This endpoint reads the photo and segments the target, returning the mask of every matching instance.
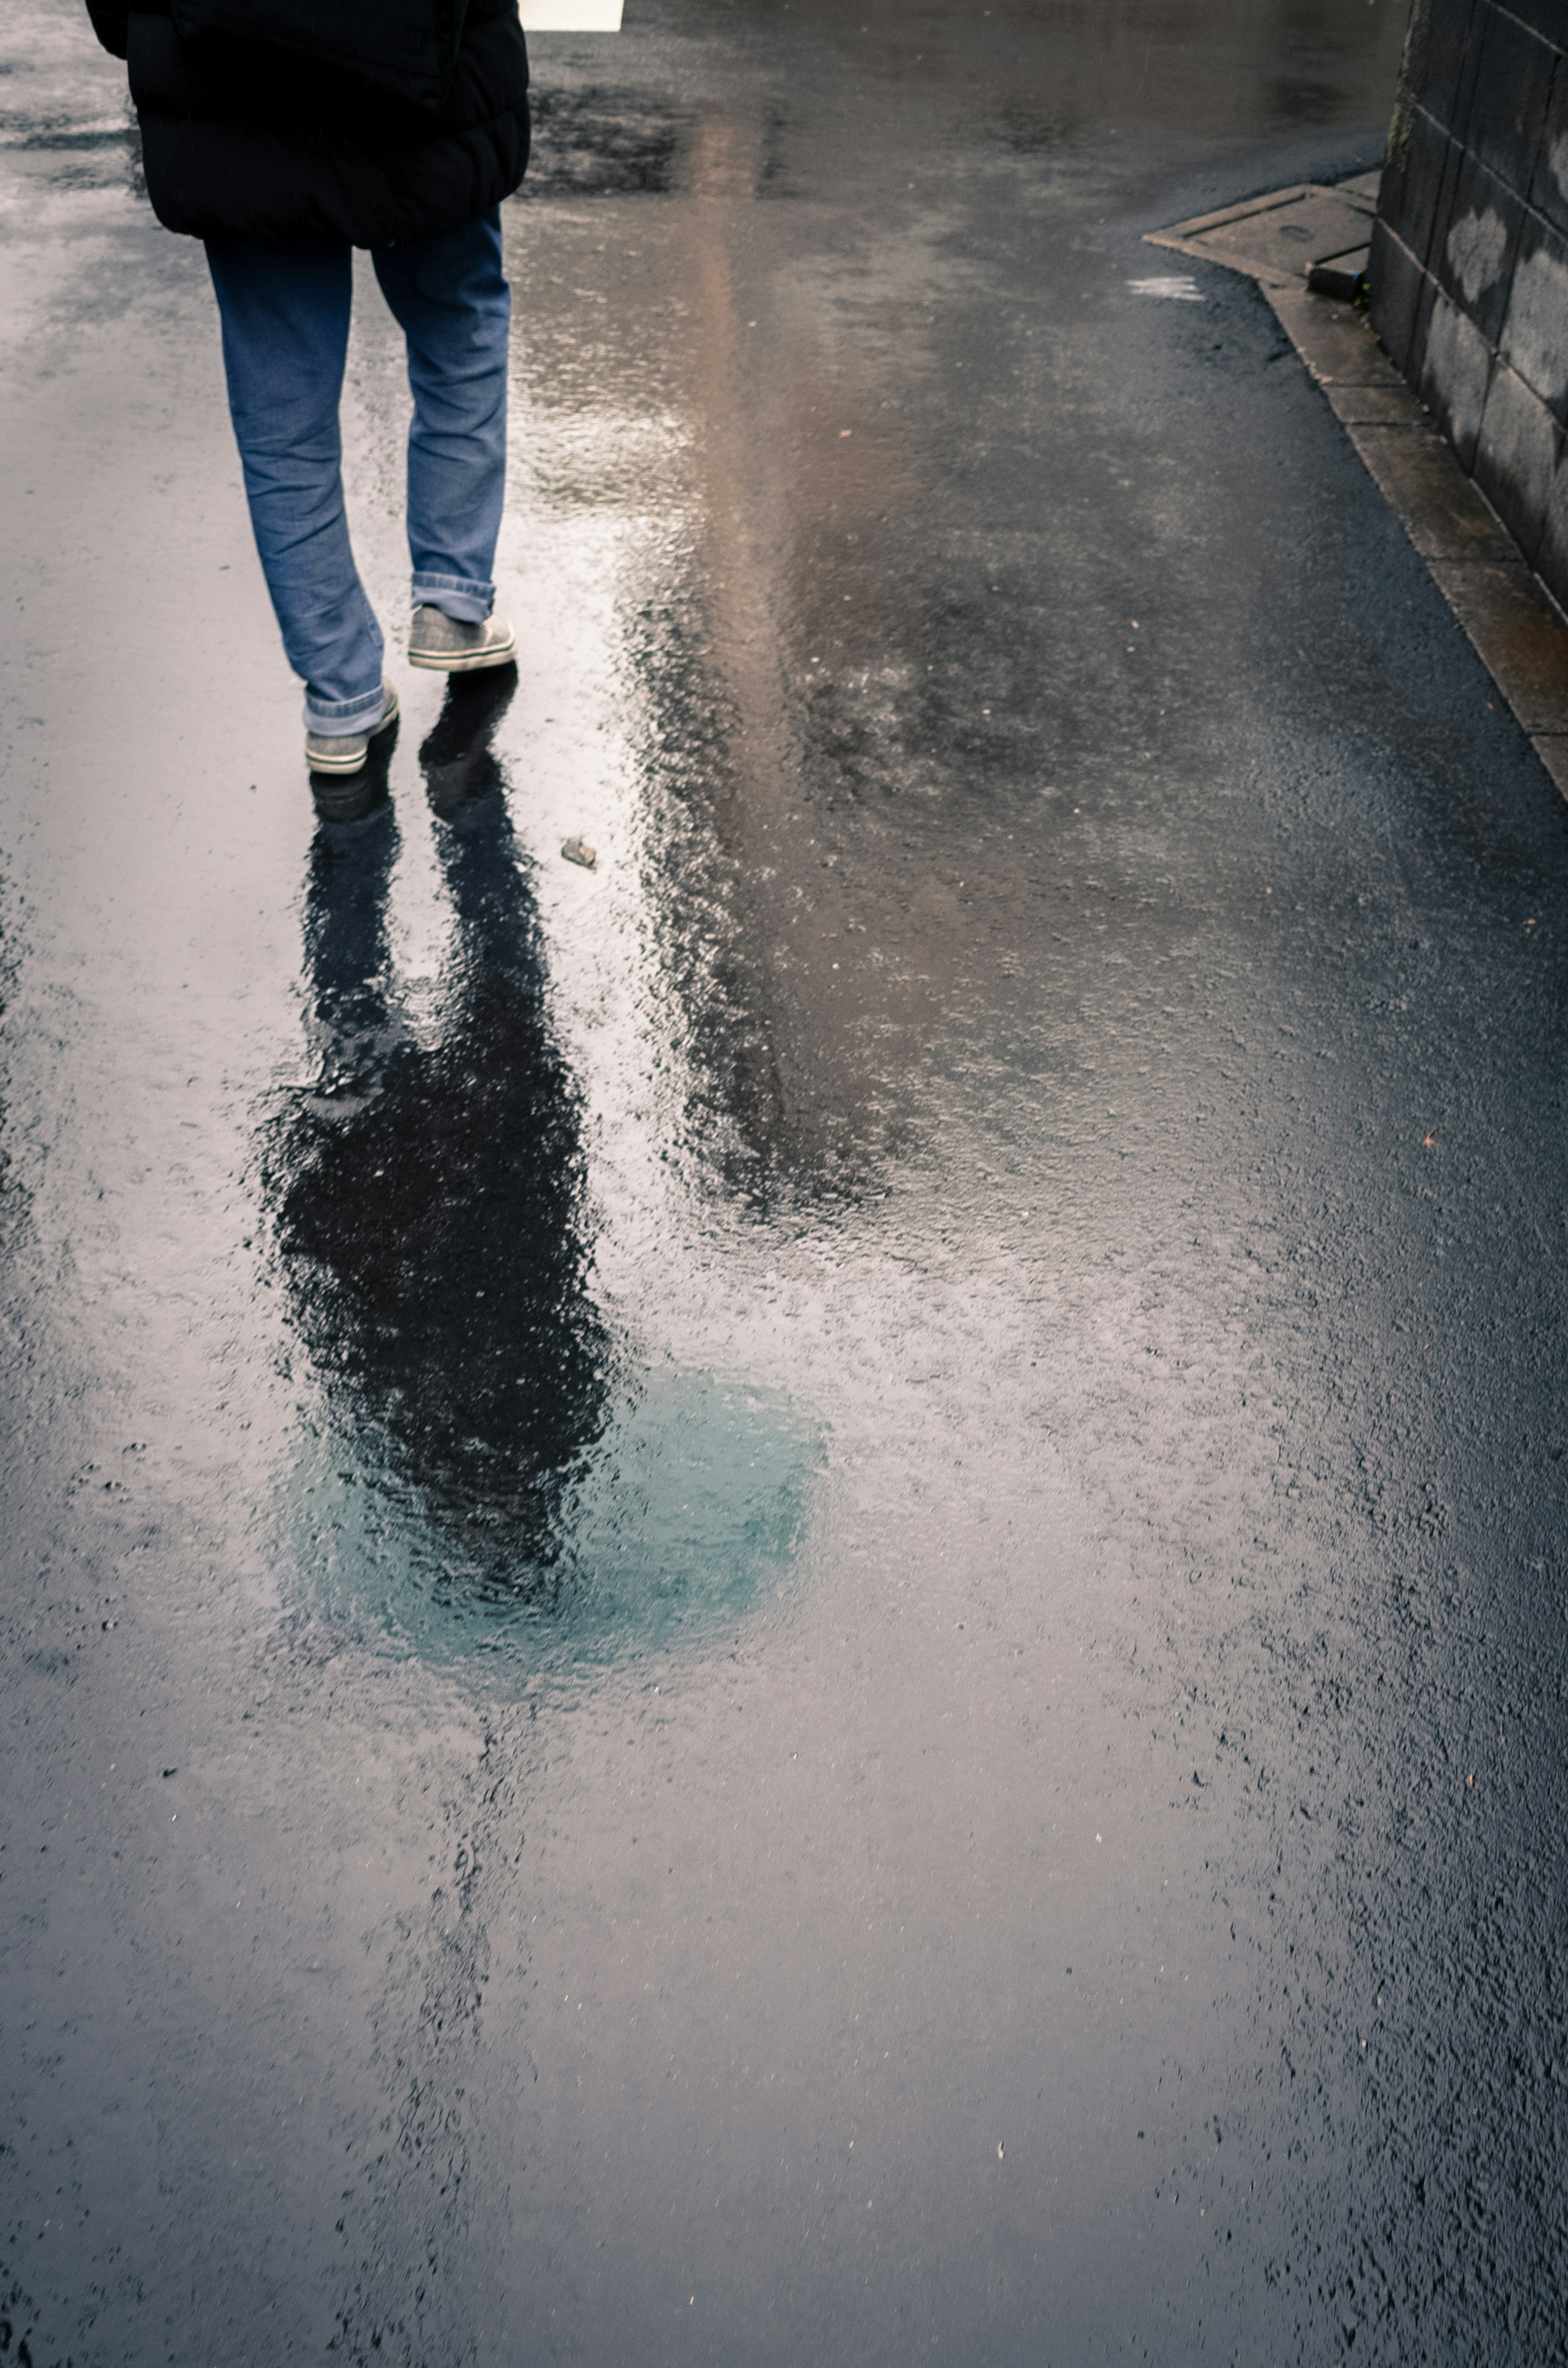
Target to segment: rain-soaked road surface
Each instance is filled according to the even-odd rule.
[[[0,2205],[5,2320],[47,2363],[778,2363],[1561,2359],[1565,2223],[1562,978],[1565,811],[1255,290],[1215,271],[1188,302],[1141,297],[1144,230],[1278,183],[1375,164],[1402,31],[1390,0],[944,4],[636,0],[619,41],[539,40],[540,168],[506,219],[517,307],[513,488],[501,567],[521,674],[456,691],[407,671],[389,801],[358,827],[315,835],[297,714],[247,537],[199,249],[158,232],[136,189],[119,72],[56,0],[13,0],[4,40],[4,1220],[6,1259]],[[389,624],[402,617],[400,357],[368,282],[346,403],[358,548]]]

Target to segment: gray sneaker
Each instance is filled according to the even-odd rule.
[[[412,666],[459,674],[513,663],[516,656],[516,636],[510,625],[498,617],[474,622],[453,620],[434,605],[425,604],[415,609],[408,647],[408,659]]]
[[[395,721],[400,707],[394,685],[383,678],[381,715],[374,726],[366,732],[342,735],[308,733],[305,745],[306,762],[312,773],[337,776],[350,775],[361,771],[366,765],[371,742]]]

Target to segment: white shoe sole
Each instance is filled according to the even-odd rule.
[[[312,774],[336,778],[350,776],[363,770],[368,761],[369,749],[368,745],[356,754],[341,758],[327,758],[318,753],[307,752],[308,768]]]
[[[307,764],[311,772],[335,778],[350,776],[362,770],[368,762],[370,744],[398,717],[399,705],[395,688],[389,683],[385,687],[385,704],[381,717],[374,730],[367,736],[364,746],[352,755],[335,758],[320,753],[322,744],[318,739],[316,750],[312,750],[307,740]],[[358,735],[344,735],[352,739]]]
[[[510,633],[506,643],[487,646],[472,652],[457,652],[450,654],[426,653],[410,645],[407,661],[415,667],[457,673],[480,670],[513,662],[516,656],[517,645],[515,632]]]

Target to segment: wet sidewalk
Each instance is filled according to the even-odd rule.
[[[1568,810],[1256,288],[1195,258],[1180,302],[1147,231],[1377,167],[1403,26],[1387,1],[1275,9],[866,8],[633,0],[616,39],[539,38],[537,168],[506,216],[516,320],[511,496],[499,567],[519,674],[456,690],[406,668],[386,796],[362,824],[319,831],[238,484],[202,255],[147,215],[117,69],[69,12],[22,0],[0,85],[0,434],[13,620],[0,678],[0,1211],[7,1272],[0,1798],[0,2277],[34,2362],[935,2362],[1553,2357],[1564,2245],[1562,949]],[[402,621],[403,361],[367,275],[344,408],[356,546],[390,636]]]

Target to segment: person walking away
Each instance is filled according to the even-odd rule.
[[[339,408],[351,307],[353,247],[368,248],[383,295],[405,336],[414,415],[408,448],[407,524],[413,571],[409,663],[451,674],[510,664],[517,651],[512,628],[494,615],[494,557],[504,500],[510,290],[503,270],[499,203],[521,183],[529,153],[528,57],[513,0],[85,0],[103,46],[127,61],[151,205],[167,229],[203,239],[219,309],[228,393],[256,540],[288,659],[305,685],[306,760],[314,774],[354,775],[397,713],[396,688],[383,676],[383,636],[354,562],[342,493]]]

